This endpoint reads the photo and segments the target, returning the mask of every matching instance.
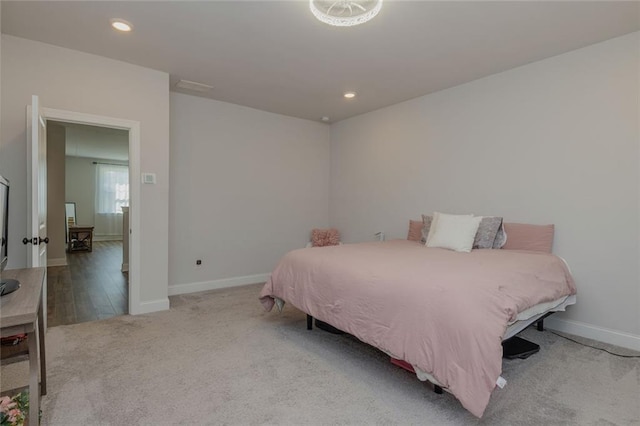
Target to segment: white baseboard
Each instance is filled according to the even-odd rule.
[[[56,266],[65,266],[67,265],[67,261],[66,257],[62,258],[48,258],[47,261],[47,267]]]
[[[168,310],[169,308],[169,300],[170,299],[166,298],[156,300],[144,302],[140,302],[137,308],[134,309],[134,312],[129,313],[133,315],[143,314],[161,311]]]
[[[260,274],[222,279],[210,281],[190,283],[169,285],[168,292],[170,296],[190,293],[239,286],[264,282],[268,280],[271,274],[269,273],[263,273],[265,274]]]
[[[575,335],[626,348],[638,351],[640,351],[640,336],[629,333],[614,330],[596,326],[581,322],[559,318],[549,317],[544,320],[545,326],[550,329]]]

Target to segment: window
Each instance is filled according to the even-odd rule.
[[[129,205],[129,185],[128,166],[97,164],[96,210],[97,214],[122,214],[122,207]]]

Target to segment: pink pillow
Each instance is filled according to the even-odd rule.
[[[527,250],[551,253],[554,235],[554,225],[537,225],[514,223],[504,223],[504,230],[507,236],[507,240],[502,248],[509,250]]]
[[[311,233],[311,242],[313,247],[318,247],[338,245],[340,242],[340,236],[338,230],[334,228],[328,229],[313,229]]]
[[[409,223],[409,228],[407,238],[407,240],[412,241],[421,241],[422,237],[422,231],[423,223],[422,221],[418,221],[410,220]]]

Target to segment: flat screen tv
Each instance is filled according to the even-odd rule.
[[[19,287],[18,281],[9,279],[2,279],[2,272],[6,268],[8,260],[8,227],[9,205],[9,181],[0,175],[0,296],[11,293]]]

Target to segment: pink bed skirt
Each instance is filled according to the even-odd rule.
[[[406,370],[410,372],[415,373],[415,372],[414,368],[410,364],[403,360],[398,359],[391,357],[390,359],[391,363]]]

